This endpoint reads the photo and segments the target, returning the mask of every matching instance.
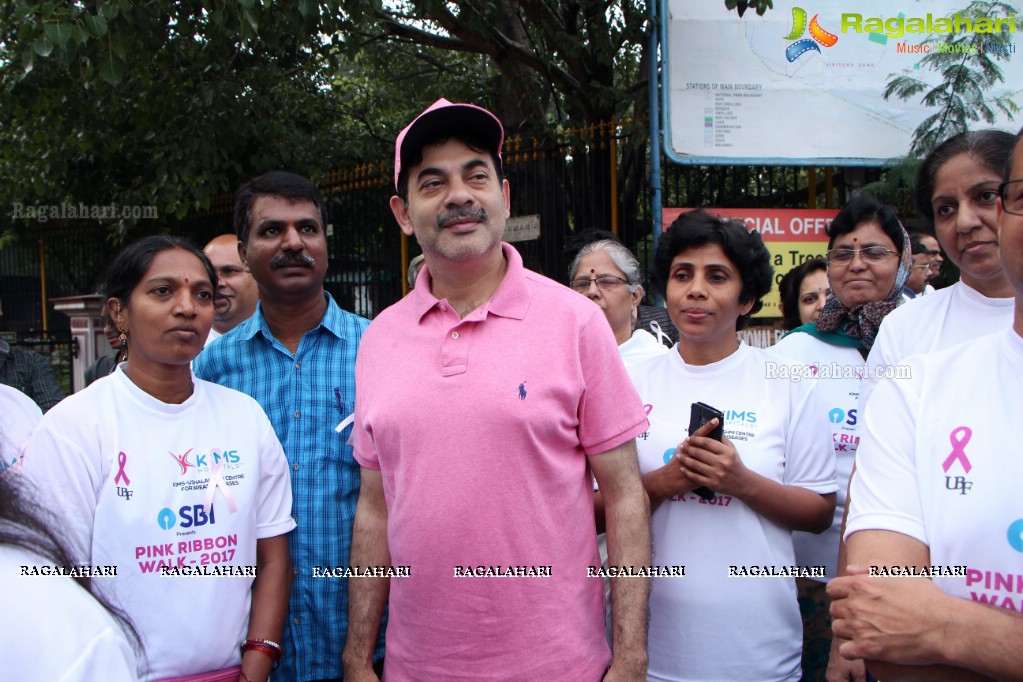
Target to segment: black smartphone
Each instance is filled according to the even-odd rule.
[[[696,402],[691,404],[691,417],[688,432],[690,436],[703,425],[715,418],[719,419],[717,427],[708,434],[709,437],[720,442],[723,437],[724,414],[719,410],[701,402]],[[715,493],[704,485],[693,490],[693,493],[705,500],[709,500],[715,498]]]

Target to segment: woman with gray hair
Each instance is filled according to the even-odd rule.
[[[602,309],[614,333],[624,363],[628,366],[640,360],[662,354],[668,350],[655,336],[642,329],[636,329],[638,307],[645,293],[641,283],[640,268],[638,261],[628,248],[614,240],[600,240],[584,246],[570,265],[570,287],[590,299]]]

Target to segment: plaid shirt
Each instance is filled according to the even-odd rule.
[[[354,379],[355,358],[361,336],[369,321],[342,310],[327,293],[327,309],[319,326],[304,334],[294,355],[271,334],[259,305],[254,315],[208,346],[192,364],[196,376],[242,391],[257,400],[266,412],[285,451],[291,470],[293,497],[293,515],[299,525],[290,538],[294,577],[283,643],[286,654],[273,680],[300,681],[341,677],[341,653],[347,633],[348,590],[346,578],[313,577],[313,567],[347,566],[351,549],[352,527],[360,480],[360,468],[348,443],[351,425],[339,434],[334,428],[354,411],[355,390]],[[376,658],[383,656],[383,639],[381,634]]]
[[[14,387],[35,401],[44,413],[63,399],[64,395],[57,383],[52,368],[46,358],[39,354],[22,348],[12,347],[4,340],[0,338],[0,383]]]

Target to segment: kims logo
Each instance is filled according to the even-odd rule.
[[[819,45],[830,48],[838,42],[838,36],[827,31],[820,26],[818,22],[819,14],[815,14],[807,27],[807,12],[799,7],[792,7],[792,29],[783,39],[788,40],[796,40],[785,50],[786,57],[789,62],[793,62],[810,50],[821,52]],[[799,38],[808,30],[811,38]]]

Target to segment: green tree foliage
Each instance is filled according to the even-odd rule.
[[[329,134],[336,114],[325,74],[325,57],[341,16],[340,3],[305,0],[288,4],[254,0],[199,2],[104,0],[80,3],[13,1],[0,7],[0,200],[5,208],[14,204],[156,206],[163,224],[209,206],[212,196],[231,190],[243,177],[279,166],[316,173],[336,164],[345,147]],[[121,218],[108,224],[120,236],[137,222]]]
[[[982,121],[988,124],[994,123],[996,110],[1011,116],[1018,112],[1019,108],[1010,95],[990,96],[990,91],[1005,79],[997,62],[1009,60],[1013,35],[1004,28],[1000,33],[963,32],[929,36],[923,43],[930,45],[930,52],[920,60],[919,69],[907,69],[901,74],[893,74],[883,94],[886,100],[893,96],[905,100],[919,96],[924,106],[937,109],[919,125],[914,133],[910,154],[921,157],[945,139],[968,129],[971,123]],[[1004,2],[976,0],[958,14],[973,20],[982,19],[991,20],[1014,16],[1018,9]],[[937,72],[941,76],[937,85],[932,85],[916,74],[927,71]]]

